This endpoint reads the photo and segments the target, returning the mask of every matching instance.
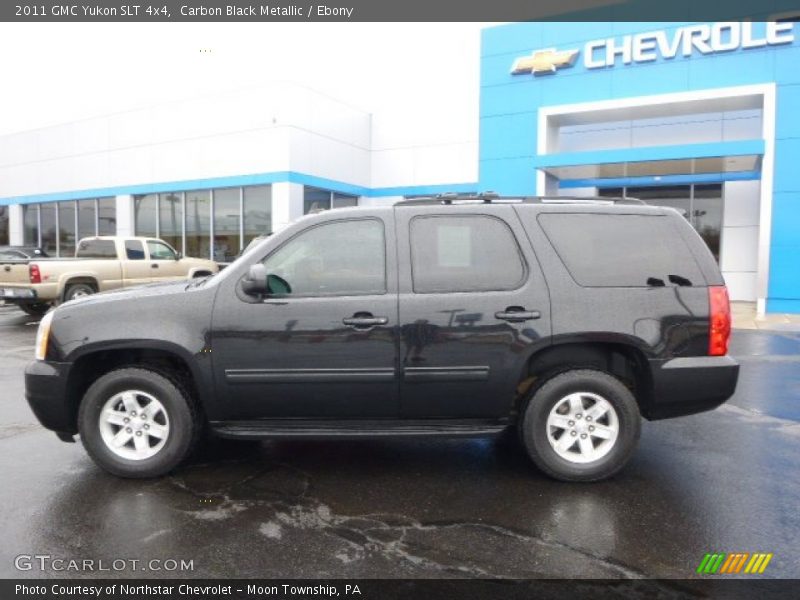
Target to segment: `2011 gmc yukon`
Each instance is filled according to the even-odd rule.
[[[233,438],[359,438],[373,436],[494,435],[514,428],[534,463],[544,472],[562,480],[593,481],[613,475],[629,460],[640,435],[640,418],[663,419],[714,409],[734,393],[739,367],[726,353],[730,331],[729,301],[720,271],[702,239],[675,210],[625,202],[483,197],[464,200],[453,198],[404,201],[390,207],[339,209],[305,217],[251,248],[223,272],[206,279],[100,294],[66,303],[45,316],[38,331],[35,360],[26,370],[26,397],[41,423],[69,442],[77,432],[90,456],[107,471],[127,478],[167,474],[187,457],[207,427],[217,435]]]

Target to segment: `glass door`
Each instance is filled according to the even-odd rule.
[[[688,220],[704,240],[717,261],[719,263],[723,205],[722,184],[700,184],[669,186],[626,187],[602,188],[598,190],[598,195],[604,197],[616,197],[625,196],[639,199],[650,205],[671,207],[677,210]]]

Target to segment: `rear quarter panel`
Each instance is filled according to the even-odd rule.
[[[664,287],[587,287],[579,285],[571,275],[543,230],[538,224],[537,215],[548,212],[571,212],[580,210],[573,207],[553,206],[519,206],[518,211],[537,255],[544,267],[545,275],[551,294],[553,343],[584,342],[624,343],[638,348],[648,358],[666,358],[706,355],[708,346],[708,317],[709,313],[707,281],[697,282],[691,287],[684,287],[668,285]],[[686,242],[687,233],[682,230],[676,237],[676,243]],[[706,279],[706,270],[713,267],[700,265]],[[692,252],[709,251],[703,247]],[[590,262],[594,258],[587,255],[586,260]]]

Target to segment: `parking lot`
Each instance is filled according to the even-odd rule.
[[[557,483],[538,472],[515,445],[492,440],[214,443],[204,448],[192,463],[160,481],[127,481],[105,474],[90,461],[80,444],[65,444],[39,426],[24,400],[23,368],[32,357],[36,323],[14,307],[0,305],[0,458],[3,543],[0,547],[0,577],[42,577],[60,573],[16,570],[16,556],[42,554],[76,560],[155,559],[192,561],[191,573],[125,566],[123,575],[153,577],[520,577],[691,577],[706,552],[774,552],[764,577],[800,577],[797,541],[800,531],[800,333],[736,330],[730,351],[743,363],[736,397],[714,412],[673,420],[644,424],[639,450],[627,469],[610,481],[590,485]],[[61,576],[108,575],[103,573],[68,572]]]

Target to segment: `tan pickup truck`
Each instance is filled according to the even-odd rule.
[[[6,304],[16,304],[28,314],[39,315],[47,311],[51,305],[98,292],[151,283],[207,276],[218,271],[217,263],[209,260],[183,257],[166,243],[158,239],[139,237],[109,237],[84,238],[78,242],[75,258],[46,258],[26,260],[0,260],[0,300],[4,300]]]

